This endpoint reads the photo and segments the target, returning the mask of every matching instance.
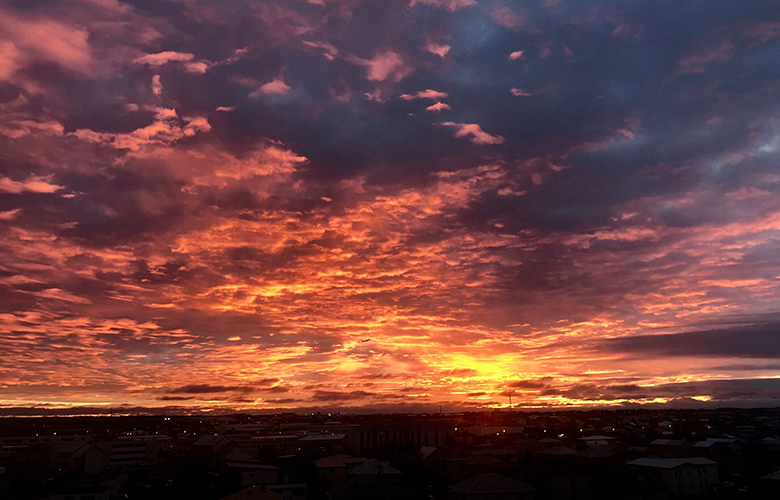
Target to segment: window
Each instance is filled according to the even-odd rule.
[[[682,477],[682,470],[675,470],[674,473],[675,477],[680,478]]]

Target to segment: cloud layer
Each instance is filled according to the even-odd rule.
[[[108,405],[264,408],[352,407],[417,409],[490,407],[515,402],[530,407],[655,404],[778,405],[780,307],[780,105],[780,17],[762,1],[700,6],[684,2],[527,2],[523,4],[466,0],[255,2],[45,0],[34,4],[13,0],[0,9],[0,386],[0,408],[39,405],[58,407]]]

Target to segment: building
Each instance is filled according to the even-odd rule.
[[[339,453],[349,451],[350,448],[347,434],[312,434],[300,438],[297,442],[300,452],[307,455],[317,453]]]
[[[217,463],[219,457],[238,447],[237,443],[230,438],[218,435],[209,435],[199,438],[192,446],[192,456],[194,460],[203,465],[214,467]]]
[[[283,455],[296,454],[301,452],[299,442],[300,436],[296,435],[257,436],[256,436],[241,435],[243,436],[230,436],[237,444],[239,449],[254,457],[260,457],[264,450],[272,449],[276,455]]]
[[[490,499],[513,500],[533,500],[534,488],[526,484],[496,473],[486,473],[455,484],[450,487],[450,496],[451,500],[481,500]]]
[[[418,450],[423,446],[427,446],[443,448],[447,448],[447,438],[454,433],[455,428],[450,422],[442,420],[432,420],[415,422],[405,421],[375,422],[362,425],[351,433],[351,447],[352,453],[361,453],[365,451],[379,452],[385,446],[401,447],[405,446]]]
[[[628,463],[629,467],[637,468],[658,479],[669,487],[674,495],[698,495],[706,492],[719,483],[717,468],[717,463],[706,458],[695,457],[691,458],[675,458],[663,459],[641,458]]]
[[[228,496],[222,498],[221,500],[284,500],[284,496],[279,493],[269,491],[263,486],[250,486],[250,487]]]
[[[416,497],[398,484],[398,478],[402,475],[401,471],[390,466],[388,462],[372,459],[348,471],[349,480],[341,486],[335,488],[328,492],[329,499],[334,500],[412,500]]]
[[[323,483],[329,487],[343,484],[347,479],[347,471],[368,461],[368,459],[363,457],[354,457],[344,454],[338,454],[316,460],[312,462],[317,472],[317,475]]]

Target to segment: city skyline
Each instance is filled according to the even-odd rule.
[[[6,0],[0,7],[0,411],[12,408],[119,407],[251,410],[334,408],[346,411],[451,411],[508,407],[510,396],[515,408],[670,406],[779,406],[780,395],[780,12],[772,2],[501,0],[238,0],[232,1]]]

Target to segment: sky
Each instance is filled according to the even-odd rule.
[[[520,408],[780,406],[780,6],[772,0],[364,0],[2,0],[0,12],[0,409],[106,407],[261,410],[322,408],[427,411],[490,408]]]

